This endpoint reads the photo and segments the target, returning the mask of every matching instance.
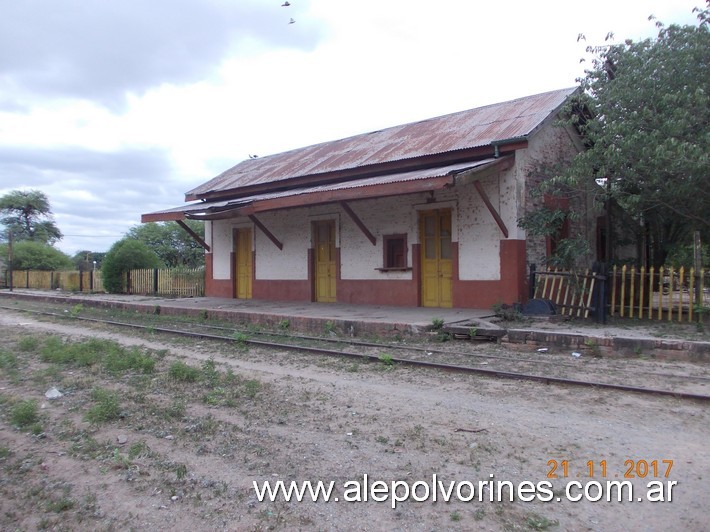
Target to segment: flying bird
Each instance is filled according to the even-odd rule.
[[[285,7],[289,7],[291,4],[287,1],[285,2],[280,6]]]
[[[292,18],[290,18],[289,24],[294,24],[295,22],[296,21]]]

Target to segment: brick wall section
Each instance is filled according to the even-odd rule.
[[[638,338],[618,338],[522,329],[509,329],[501,341],[508,347],[523,348],[527,352],[544,347],[557,351],[579,352],[586,357],[604,356],[617,358],[646,356],[661,360],[672,360],[702,362],[710,361],[710,342],[692,342],[677,340]]]
[[[552,161],[570,161],[579,151],[579,145],[575,136],[567,127],[553,125],[553,127],[544,128],[532,138],[520,165],[518,179],[522,182],[523,198],[519,205],[519,218],[542,207],[544,203],[544,197],[533,197],[531,192],[552,175]],[[570,197],[569,210],[580,214],[579,220],[570,222],[570,237],[581,233],[588,241],[593,252],[596,248],[596,219],[599,214],[595,209],[593,195]],[[543,265],[547,256],[547,239],[543,237],[533,237],[527,236],[527,254],[528,266],[532,263]],[[580,257],[580,266],[589,266],[590,257]],[[590,183],[589,191],[593,193],[594,183]]]

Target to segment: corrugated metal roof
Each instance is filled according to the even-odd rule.
[[[513,138],[525,137],[535,131],[546,118],[559,109],[576,88],[568,88],[540,94],[407,124],[259,158],[245,160],[211,180],[186,193],[187,197],[196,197],[211,193],[231,190],[243,187],[275,183],[299,177],[334,172],[488,145]]]
[[[339,183],[307,187],[256,195],[233,201],[238,202],[248,199],[252,202],[292,196],[304,195],[322,192],[351,189],[388,184],[405,182],[445,176],[494,162],[497,159],[487,159],[473,163],[463,163],[441,167],[412,171],[354,180]]]
[[[357,199],[358,194],[357,190],[368,187],[375,189],[379,186],[438,178],[450,175],[455,175],[471,169],[483,169],[487,166],[501,162],[502,159],[491,158],[473,162],[456,164],[433,168],[411,171],[353,180],[340,183],[296,188],[282,191],[250,195],[236,199],[216,201],[201,201],[182,206],[149,213],[143,215],[143,221],[156,221],[178,219],[187,214],[191,216],[208,215],[232,210],[252,204],[296,196],[315,196],[319,193],[353,190],[352,199]],[[313,201],[307,197],[298,202],[302,205],[308,205]]]

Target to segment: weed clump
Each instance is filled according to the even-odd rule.
[[[86,421],[95,424],[111,421],[118,419],[121,413],[118,395],[114,392],[101,388],[93,389],[92,398],[95,403],[87,412],[85,416]]]
[[[171,379],[182,382],[196,382],[200,377],[201,373],[199,369],[179,361],[175,361],[170,366],[168,370],[168,374]]]
[[[12,407],[10,414],[10,420],[13,425],[21,428],[25,428],[37,423],[39,419],[37,400],[25,400],[17,403]]]
[[[156,361],[148,354],[143,353],[136,347],[128,349],[113,341],[97,339],[91,339],[80,342],[63,342],[59,337],[49,337],[40,351],[41,360],[45,362],[84,367],[99,365],[111,373],[121,373],[129,371],[137,371],[143,373],[153,373]]]

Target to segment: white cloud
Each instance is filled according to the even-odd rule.
[[[252,154],[264,155],[552,89],[573,86],[585,67],[579,63],[586,45],[603,44],[606,32],[614,31],[617,39],[651,37],[657,32],[647,16],[653,12],[663,22],[693,23],[692,0],[600,1],[582,6],[559,0],[491,2],[399,0],[293,0],[287,9],[277,0],[156,0],[150,3],[66,0],[0,0],[0,193],[22,186],[47,191],[64,234],[122,234],[146,212],[180,204],[188,190]],[[106,250],[114,237],[94,239],[68,236],[59,246],[70,253],[80,249]],[[586,34],[587,42],[576,42],[578,33]]]

